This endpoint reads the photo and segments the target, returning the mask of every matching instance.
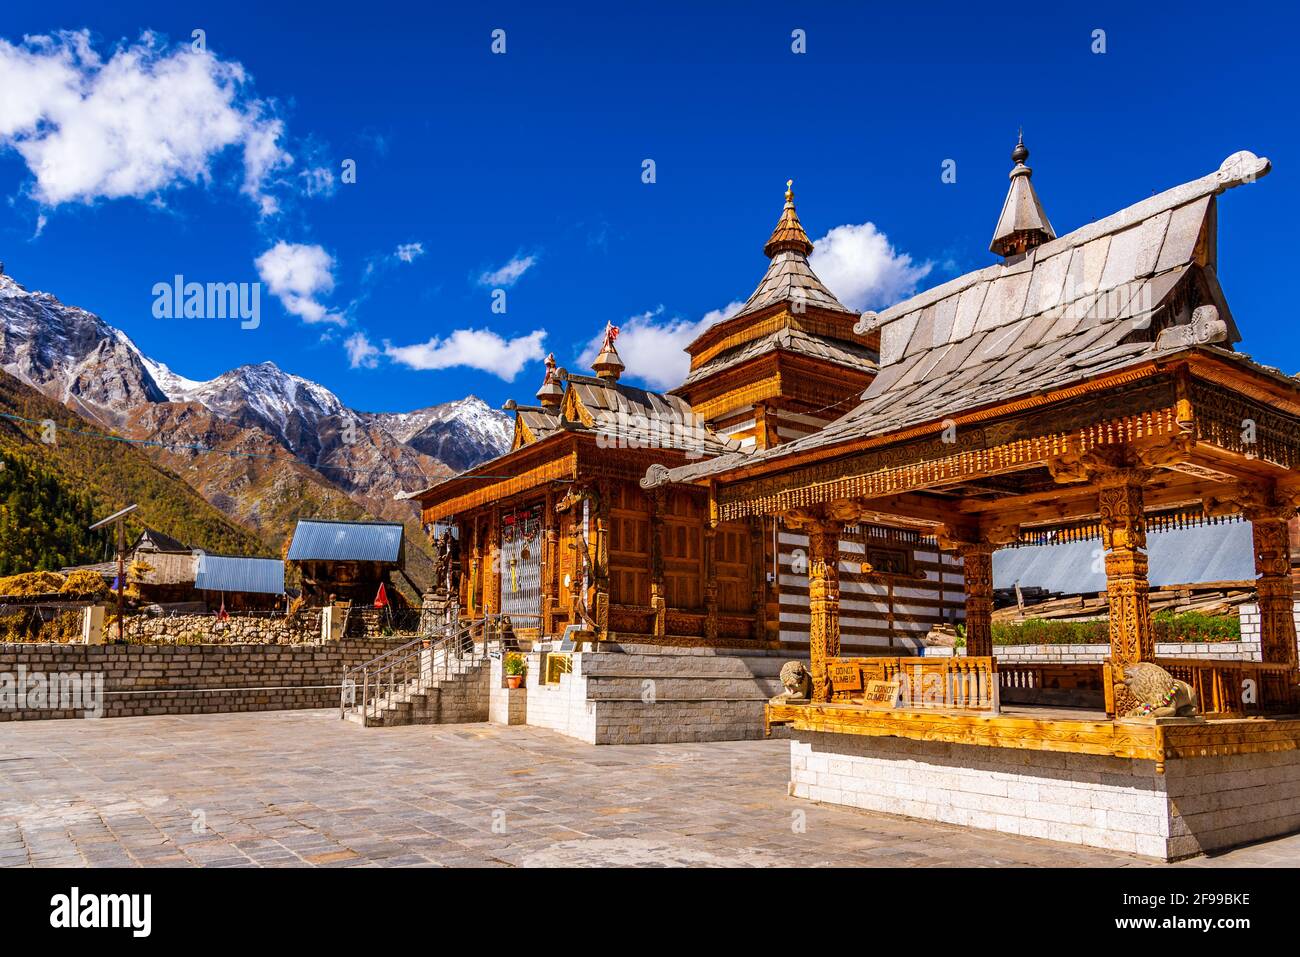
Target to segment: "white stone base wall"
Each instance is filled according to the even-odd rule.
[[[587,683],[582,674],[583,653],[573,654],[573,673],[561,675],[559,683],[548,685],[543,683],[540,664],[542,654],[535,652],[527,655],[528,669],[525,683],[527,688],[526,724],[547,728],[592,744],[596,744],[595,703],[587,701]]]
[[[492,659],[489,682],[489,711],[488,720],[494,723],[508,725],[525,724],[527,716],[527,687],[521,684],[519,688],[511,689],[507,685],[501,659]]]
[[[916,741],[899,738],[802,732],[791,744],[791,795],[813,801],[1102,848],[1171,860],[1300,830],[1300,751],[1168,761],[1165,774],[1156,774],[1154,762],[1097,756]]]

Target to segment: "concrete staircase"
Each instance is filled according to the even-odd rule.
[[[420,675],[395,688],[391,694],[385,693],[375,698],[370,708],[345,713],[346,720],[368,727],[392,727],[408,725],[482,722],[488,719],[490,662],[486,658],[475,655],[464,660],[451,657],[445,662],[438,660],[436,669],[431,657]]]

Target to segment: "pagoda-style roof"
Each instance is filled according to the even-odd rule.
[[[717,373],[765,355],[780,351],[797,354],[871,372],[877,368],[875,351],[865,346],[847,341],[813,336],[799,329],[786,327],[722,353],[690,372],[682,387],[690,386]]]
[[[674,395],[652,392],[604,378],[569,375],[564,407],[566,429],[587,431],[599,437],[633,447],[674,449],[696,455],[713,456],[738,449],[740,444],[705,428],[686,401]]]
[[[563,399],[556,409],[507,403],[516,414],[516,430],[510,451],[417,492],[398,494],[399,499],[419,499],[425,507],[454,500],[464,501],[467,491],[497,487],[512,493],[571,473],[569,462],[573,439],[587,439],[592,446],[618,456],[634,449],[647,453],[670,452],[685,458],[712,457],[740,449],[740,443],[707,429],[685,400],[622,383],[610,377],[576,375],[559,370],[557,381],[564,381]],[[553,469],[537,464],[544,461],[555,463]]]
[[[1268,173],[1269,161],[1241,151],[1227,158],[1217,171],[1157,195],[1029,251],[1022,257],[969,273],[876,314],[866,313],[855,332],[880,335],[880,369],[856,408],[818,433],[761,452],[732,454],[666,471],[659,469],[649,483],[686,482],[803,453],[830,450],[849,441],[880,436],[1053,391],[1194,348],[1210,348],[1226,357],[1239,337],[1215,273],[1215,194]]]
[[[856,317],[857,312],[844,306],[813,272],[808,260],[814,247],[800,221],[793,200],[792,181],[788,181],[784,208],[773,233],[764,247],[764,252],[771,260],[767,271],[743,307],[736,313],[702,333],[687,349],[693,356],[722,330],[730,330],[741,324],[736,321],[776,307],[791,306],[800,311],[815,309]]]

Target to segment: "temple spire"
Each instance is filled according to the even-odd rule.
[[[1011,155],[1014,165],[1010,175],[1010,187],[990,247],[991,251],[1006,258],[1020,255],[1057,237],[1047,217],[1031,182],[1032,170],[1025,164],[1030,152],[1023,144],[1023,130]]]
[[[544,408],[551,409],[558,408],[562,403],[564,392],[558,381],[557,366],[553,352],[545,358],[546,372],[543,383],[536,395],[539,402]]]
[[[598,377],[611,381],[617,381],[621,373],[625,367],[615,347],[614,343],[619,333],[619,328],[607,322],[603,341],[599,353],[592,366]]]
[[[798,217],[793,199],[792,180],[788,180],[783,212],[772,234],[764,248],[764,252],[770,259],[779,252],[789,250],[797,252],[806,257],[812,253],[813,246]]]

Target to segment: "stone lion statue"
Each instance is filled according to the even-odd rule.
[[[774,703],[781,703],[805,701],[811,699],[812,685],[812,678],[811,674],[801,661],[790,661],[783,666],[780,672],[780,679],[786,691],[769,699]]]
[[[1172,717],[1192,717],[1198,714],[1199,704],[1196,692],[1186,683],[1173,677],[1169,672],[1154,663],[1144,662],[1126,665],[1123,669],[1123,683],[1137,703],[1137,707],[1129,712],[1129,716]]]

